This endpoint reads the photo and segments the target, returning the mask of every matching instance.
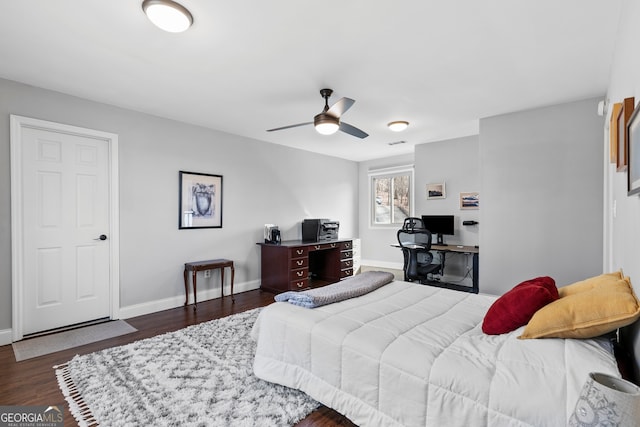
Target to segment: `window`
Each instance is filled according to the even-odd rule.
[[[406,217],[412,216],[413,208],[413,167],[404,166],[406,167],[371,171],[369,172],[371,193],[371,224],[375,226],[382,225],[401,225]]]

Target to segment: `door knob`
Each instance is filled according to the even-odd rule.
[[[107,239],[107,236],[103,234],[102,234],[97,238],[93,240],[99,240],[103,241]]]

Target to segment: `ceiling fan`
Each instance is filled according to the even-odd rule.
[[[355,100],[349,98],[343,97],[329,108],[328,100],[334,90],[330,89],[321,89],[320,94],[325,100],[325,105],[323,111],[315,116],[313,122],[306,122],[267,130],[267,132],[277,131],[297,127],[313,124],[317,132],[325,135],[329,135],[334,133],[338,130],[359,138],[366,138],[369,134],[351,125],[340,120],[341,116],[355,103]]]

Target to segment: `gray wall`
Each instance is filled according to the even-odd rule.
[[[416,186],[415,191],[416,213],[417,217],[424,214],[439,215],[455,215],[455,234],[451,236],[444,236],[445,243],[453,245],[478,245],[481,224],[472,226],[463,226],[462,221],[471,220],[479,221],[479,210],[460,210],[459,196],[461,192],[480,192],[479,137],[475,135],[466,137],[417,145],[415,151],[415,178]],[[444,281],[458,282],[466,274],[472,263],[471,256],[455,255],[451,254],[447,257]],[[441,183],[445,182],[446,199],[426,199],[426,185],[432,183]],[[471,287],[471,278],[467,277],[460,283]]]
[[[455,236],[444,236],[446,243],[472,245],[477,245],[479,241],[479,226],[462,226],[462,220],[479,220],[479,210],[460,210],[459,198],[460,192],[480,192],[479,135],[467,137],[417,145],[415,150],[416,200],[416,214],[451,215],[455,215]],[[426,184],[445,182],[446,199],[426,199]]]
[[[402,269],[403,260],[401,252],[390,245],[397,242],[397,225],[371,227],[369,205],[371,204],[368,171],[406,165],[414,165],[414,214],[418,216],[425,214],[453,214],[456,218],[455,236],[445,236],[445,242],[453,244],[477,245],[478,241],[479,226],[463,227],[462,220],[478,220],[478,210],[459,210],[459,192],[480,191],[478,151],[479,151],[479,139],[477,135],[462,138],[415,145],[415,154],[378,159],[360,163],[359,170],[360,202],[360,234],[362,242],[362,263],[369,266]],[[461,281],[472,261],[470,257],[459,256],[449,256],[447,260],[445,280],[458,281],[462,284],[472,286],[470,277]],[[444,199],[426,200],[426,184],[445,182],[447,197]]]
[[[604,203],[606,235],[605,240],[606,253],[604,259],[604,269],[609,272],[622,268],[625,274],[631,278],[636,294],[640,296],[640,228],[639,224],[640,214],[640,196],[627,196],[627,172],[617,172],[615,166],[608,161],[608,129],[605,128],[602,160],[605,167],[604,177],[606,193]],[[607,95],[609,106],[628,97],[635,97],[636,109],[640,99],[640,56],[637,49],[638,31],[640,27],[640,1],[626,1],[623,6]],[[640,322],[636,322],[631,330],[635,345],[633,350],[636,358],[636,379],[640,380]],[[610,107],[606,119],[607,124],[611,113]]]
[[[415,214],[454,214],[456,218],[456,235],[445,238],[449,244],[480,245],[480,292],[501,295],[521,281],[540,275],[550,275],[561,286],[602,272],[603,198],[602,136],[603,118],[596,115],[598,98],[487,118],[480,121],[480,135],[417,145],[413,162],[415,166]],[[412,163],[411,158],[405,156],[360,163],[360,236],[362,240],[362,257],[364,265],[401,268],[402,257],[398,250],[389,246],[396,240],[397,227],[373,228],[369,226],[369,195],[368,170]],[[468,211],[459,209],[459,192],[480,191],[481,209]],[[447,269],[447,280],[458,280],[466,271],[468,259],[451,257]],[[438,200],[426,200],[426,183],[446,182],[447,198]],[[462,226],[462,220],[479,220],[477,226]],[[462,283],[470,285],[470,279]]]
[[[260,277],[259,248],[255,243],[262,240],[263,225],[268,222],[280,225],[284,239],[300,238],[300,220],[311,217],[325,217],[340,220],[340,237],[358,237],[358,165],[353,162],[240,137],[89,101],[0,79],[0,332],[11,327],[11,281],[9,113],[119,134],[120,198],[120,275],[121,307],[147,304],[150,309],[157,300],[182,300],[184,293],[182,266],[184,262],[219,257],[233,259],[236,264],[236,283],[240,289],[257,286]],[[178,170],[223,174],[223,229],[177,230]]]
[[[602,138],[603,118],[596,115],[598,98],[488,118],[480,120],[480,157],[482,185],[480,219],[480,254],[481,265],[480,284],[482,292],[502,294],[520,281],[540,275],[550,275],[561,286],[602,272],[602,232],[603,226],[602,201],[603,193]]]

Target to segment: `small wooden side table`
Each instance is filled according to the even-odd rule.
[[[188,262],[184,264],[184,276],[185,292],[186,296],[185,301],[185,306],[188,305],[188,298],[189,294],[188,285],[188,272],[191,271],[194,299],[194,311],[197,307],[197,296],[196,277],[198,271],[202,271],[220,269],[221,281],[221,298],[224,297],[224,272],[226,267],[230,267],[231,271],[231,294],[232,302],[235,302],[233,290],[235,270],[233,261],[226,259],[216,259],[212,260],[208,260],[195,262]]]

